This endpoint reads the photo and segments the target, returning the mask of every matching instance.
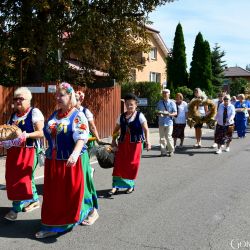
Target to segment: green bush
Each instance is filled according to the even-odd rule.
[[[148,106],[142,107],[138,107],[144,114],[146,117],[149,125],[155,125],[157,121],[157,117],[156,115],[155,108],[157,103],[161,98],[161,87],[160,83],[152,82],[126,82],[121,85],[121,91],[122,99],[128,93],[133,93],[139,97],[140,98],[147,98],[148,100]]]
[[[183,96],[185,101],[190,101],[192,99],[193,95],[193,90],[190,89],[186,86],[183,86],[179,87],[175,89],[172,92],[174,93],[171,93],[171,97],[174,99],[175,99],[175,95],[178,93],[181,93]]]

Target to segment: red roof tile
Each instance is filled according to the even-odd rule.
[[[225,69],[224,72],[224,76],[227,77],[235,77],[250,76],[250,71],[244,69],[240,67],[229,67]]]

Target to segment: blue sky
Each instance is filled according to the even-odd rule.
[[[250,0],[229,0],[225,1],[219,0],[178,0],[160,7],[150,14],[150,20],[153,21],[152,27],[160,31],[162,37],[168,48],[172,48],[175,31],[177,24],[180,22],[182,26],[185,40],[188,68],[190,67],[190,63],[192,58],[192,54],[195,38],[199,31],[202,33],[204,39],[210,43],[210,47],[213,48],[216,42],[226,53],[224,59],[228,66],[238,66],[245,68],[247,64],[250,64],[250,24],[249,20],[250,14]]]

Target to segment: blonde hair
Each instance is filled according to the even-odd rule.
[[[241,97],[244,101],[245,99],[245,95],[244,94],[240,94],[239,93],[238,98]]]
[[[183,100],[183,96],[182,93],[177,93],[176,95],[176,99],[178,97],[182,100]]]
[[[66,82],[63,82],[59,84],[58,89],[59,91],[63,91],[67,94],[71,96],[71,104],[74,108],[76,106],[77,102],[74,89],[73,88],[70,84]]]
[[[26,87],[21,87],[17,88],[14,92],[14,97],[16,97],[20,95],[22,95],[29,101],[31,101],[32,97],[31,91]]]

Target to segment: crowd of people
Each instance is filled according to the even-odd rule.
[[[215,123],[214,130],[214,143],[212,147],[217,149],[216,154],[222,154],[222,147],[225,146],[225,152],[229,152],[230,148],[229,146],[232,139],[233,131],[237,131],[238,138],[242,139],[245,138],[250,108],[250,101],[247,101],[244,94],[240,94],[231,98],[228,94],[222,92],[218,94],[218,98],[208,102],[208,99],[206,95],[199,87],[194,90],[194,97],[189,104],[183,100],[183,96],[182,93],[177,93],[174,100],[170,99],[170,89],[163,89],[162,94],[162,98],[157,105],[157,113],[159,117],[159,129],[161,156],[165,156],[166,155],[171,156],[174,154],[174,150],[177,145],[177,139],[180,139],[180,143],[178,147],[182,149],[185,136],[185,129],[188,119],[191,119],[191,127],[194,126],[196,142],[194,146],[196,148],[201,148],[202,130],[204,123],[208,123],[212,121]],[[213,106],[214,114],[212,114],[212,108],[208,106],[209,102]]]
[[[34,179],[34,173],[38,164],[38,157],[41,151],[41,139],[45,136],[48,146],[46,150],[42,209],[41,216],[41,230],[35,234],[35,238],[44,238],[54,236],[70,230],[77,225],[92,226],[99,217],[97,195],[93,179],[93,170],[90,165],[88,149],[92,147],[89,137],[95,137],[96,141],[100,143],[100,138],[94,121],[94,117],[90,110],[82,106],[84,98],[84,93],[75,91],[69,83],[64,82],[58,85],[55,97],[58,109],[53,112],[46,122],[40,109],[31,106],[32,95],[29,89],[25,87],[18,88],[14,93],[14,111],[7,124],[15,124],[23,131],[16,140],[0,144],[7,148],[6,169],[6,187],[8,199],[12,201],[12,206],[9,212],[5,215],[5,220],[16,221],[19,212],[29,212],[40,207],[40,203]],[[125,96],[126,111],[118,116],[112,136],[112,147],[115,154],[112,189],[106,194],[113,197],[120,189],[126,189],[125,193],[130,194],[134,191],[136,179],[139,171],[142,148],[151,149],[150,137],[146,117],[137,109],[138,99],[134,94],[130,93]],[[187,120],[190,116],[190,104],[185,102],[182,94],[177,92],[175,100],[170,100],[170,90],[163,89],[162,98],[157,105],[157,113],[159,120],[160,156],[173,156],[177,144],[177,140],[180,139],[179,147],[183,147]],[[213,147],[217,147],[217,154],[222,153],[222,145],[226,146],[225,151],[228,152],[235,125],[239,138],[245,138],[249,107],[249,103],[245,101],[245,96],[241,93],[234,102],[230,102],[230,96],[220,92],[215,103],[217,111],[215,118],[216,122]],[[194,92],[194,101],[199,101],[195,106],[200,118],[205,117],[212,112],[207,103],[203,102],[206,97],[198,87]],[[195,136],[196,142],[195,147],[201,147],[203,121],[194,119]]]
[[[17,139],[1,142],[0,146],[7,148],[6,169],[6,187],[8,199],[12,202],[12,207],[4,218],[10,221],[16,221],[19,212],[29,212],[41,207],[34,179],[34,174],[41,150],[41,140],[44,136],[48,145],[45,153],[43,199],[41,213],[41,230],[34,235],[38,239],[54,236],[70,230],[77,225],[92,226],[99,217],[97,196],[93,179],[93,170],[90,165],[88,149],[93,146],[89,139],[94,137],[96,141],[100,143],[100,138],[96,128],[93,115],[90,110],[82,106],[84,98],[84,93],[75,91],[69,83],[63,82],[57,88],[55,97],[58,109],[54,111],[46,122],[40,110],[31,106],[32,95],[29,89],[25,87],[18,88],[14,93],[14,111],[7,124],[18,126],[22,132]],[[116,193],[122,188],[126,188],[126,195],[134,191],[135,180],[138,173],[143,143],[148,151],[151,147],[146,117],[137,110],[137,97],[132,94],[127,94],[125,100],[127,111],[118,117],[113,135],[112,145],[116,155],[113,170],[113,188],[107,195],[111,196]],[[123,152],[127,152],[125,158]]]

